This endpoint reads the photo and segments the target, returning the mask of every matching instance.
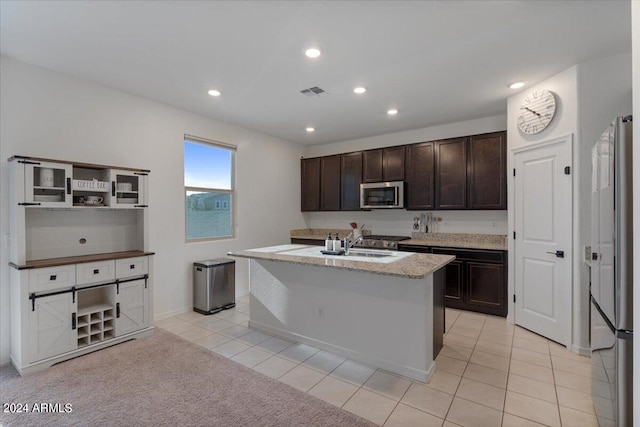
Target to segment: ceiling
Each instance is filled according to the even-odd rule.
[[[184,1],[1,1],[0,6],[0,52],[7,56],[308,146],[492,116],[506,113],[507,98],[515,92],[506,85],[521,80],[528,83],[522,90],[570,66],[591,59],[631,51],[631,1]],[[311,45],[318,45],[324,54],[313,61],[302,54]],[[328,95],[308,97],[299,92],[315,85],[325,90]],[[359,84],[367,88],[366,94],[356,95],[352,89]],[[206,93],[214,87],[223,93],[215,99]],[[400,111],[393,118],[385,113],[391,107]],[[313,134],[305,131],[307,125],[317,128]]]

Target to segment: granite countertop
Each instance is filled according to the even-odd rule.
[[[403,245],[428,246],[450,247],[474,249],[507,250],[507,235],[474,234],[460,233],[426,233],[412,232],[412,239],[398,242]]]
[[[416,254],[399,253],[403,256],[394,262],[359,261],[340,256],[319,256],[315,257],[292,254],[290,252],[299,250],[303,251],[307,248],[312,248],[320,251],[321,247],[305,245],[283,245],[273,247],[253,249],[228,253],[229,256],[236,257],[317,266],[363,272],[414,279],[422,279],[443,267],[455,259],[454,255]]]

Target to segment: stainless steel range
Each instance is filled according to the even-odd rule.
[[[407,236],[398,236],[376,235],[369,235],[364,237],[364,239],[353,246],[364,248],[397,250],[399,241],[407,240],[411,238]]]

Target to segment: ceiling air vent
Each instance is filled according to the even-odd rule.
[[[322,89],[316,86],[306,89],[302,90],[299,92],[308,97],[314,96],[322,96],[328,94],[327,92],[326,92]]]

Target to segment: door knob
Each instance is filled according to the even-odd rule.
[[[557,250],[559,251],[551,252],[546,252],[546,253],[554,255],[559,258],[564,258],[564,251]]]

